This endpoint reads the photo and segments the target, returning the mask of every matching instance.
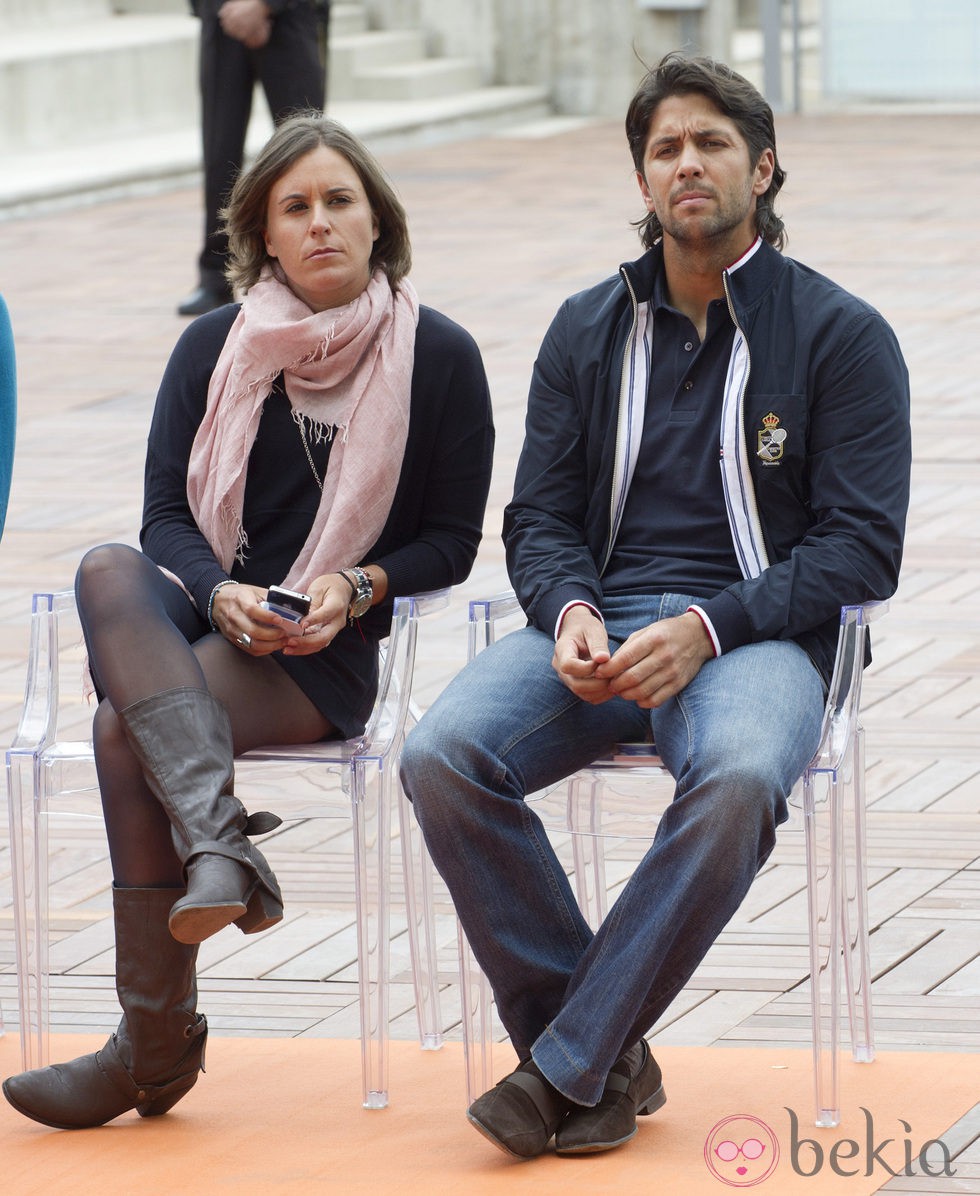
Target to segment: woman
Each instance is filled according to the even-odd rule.
[[[149,435],[140,551],[110,544],[88,552],[77,571],[76,594],[99,704],[92,731],[112,864],[120,1027],[99,1052],[5,1081],[6,1098],[25,1116],[63,1129],[99,1125],[134,1107],[143,1117],[166,1112],[195,1084],[203,1059],[207,1021],[196,1010],[196,944],[233,922],[246,934],[262,930],[282,918],[282,893],[265,859],[246,837],[279,824],[272,815],[248,815],[233,792],[233,757],[266,743],[304,743],[359,734],[373,705],[377,683],[377,641],[388,632],[393,597],[457,583],[468,576],[479,542],[491,468],[493,434],[486,378],[478,349],[467,332],[419,302],[408,277],[410,250],[404,210],[370,153],[342,127],[312,112],[284,122],[235,186],[225,216],[231,247],[230,283],[246,297],[196,320],[181,337],[164,374]],[[270,584],[309,594],[309,612],[296,623],[263,606]]]

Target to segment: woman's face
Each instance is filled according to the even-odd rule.
[[[370,278],[370,258],[379,233],[378,223],[356,170],[340,152],[321,145],[297,160],[277,181],[270,191],[264,236],[267,253],[278,260],[292,290],[315,311],[341,306],[353,300],[365,289]]]

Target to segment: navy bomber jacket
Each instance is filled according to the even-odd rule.
[[[699,603],[721,653],[750,642],[790,637],[804,647],[825,679],[831,675],[841,605],[888,598],[897,586],[908,502],[911,453],[908,375],[896,338],[879,313],[829,280],[760,241],[724,275],[725,292],[736,330],[720,417],[719,459],[731,532],[743,579]],[[639,447],[652,344],[650,297],[663,254],[659,244],[611,278],[567,300],[558,311],[540,349],[530,385],[525,442],[518,466],[513,499],[504,512],[504,539],[511,582],[532,624],[551,633],[564,605],[577,600],[602,608],[601,576],[611,551]]]

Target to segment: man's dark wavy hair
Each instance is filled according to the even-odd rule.
[[[757,233],[779,250],[786,244],[783,221],[774,211],[774,201],[786,178],[777,158],[773,113],[765,99],[751,83],[726,65],[706,57],[689,57],[674,51],[664,57],[642,80],[629,106],[625,124],[628,143],[636,171],[643,172],[644,155],[651,122],[660,103],[670,96],[699,93],[708,99],[735,124],[747,144],[751,161],[754,166],[767,148],[773,151],[774,167],[770,188],[758,198],[755,216]],[[660,219],[650,211],[635,224],[642,242],[648,249],[663,236]]]

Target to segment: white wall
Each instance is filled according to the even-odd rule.
[[[824,0],[823,34],[824,92],[829,100],[903,101],[980,101],[980,0],[847,0]]]
[[[480,62],[484,83],[545,85],[550,89],[557,112],[621,117],[643,70],[641,59],[651,65],[670,49],[694,48],[722,59],[729,58],[736,0],[599,0],[365,0],[371,24],[380,28],[422,27],[431,52],[469,57]],[[700,33],[699,45],[684,47],[681,32],[694,28]]]

